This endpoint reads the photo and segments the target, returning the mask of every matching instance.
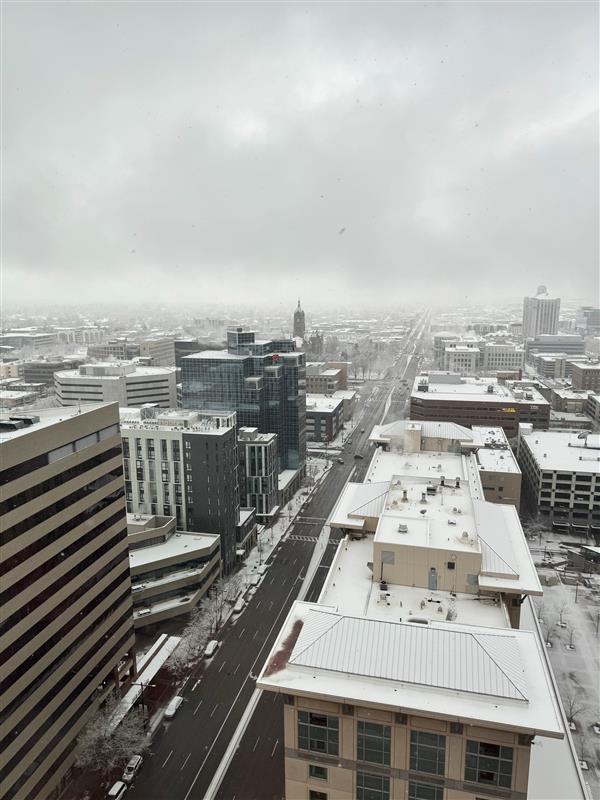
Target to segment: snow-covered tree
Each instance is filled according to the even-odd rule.
[[[208,602],[203,600],[191,614],[190,619],[181,636],[181,640],[165,664],[176,675],[183,676],[191,667],[195,661],[199,658],[211,637],[212,631]]]
[[[77,766],[107,775],[118,767],[124,767],[132,755],[147,751],[150,743],[145,730],[144,711],[133,707],[116,726],[114,721],[120,698],[115,691],[107,699],[90,720],[78,737],[76,762]]]

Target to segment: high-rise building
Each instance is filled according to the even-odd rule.
[[[304,339],[305,333],[305,313],[301,306],[300,299],[298,299],[298,304],[296,309],[294,313],[293,322],[293,336],[299,338]]]
[[[117,404],[37,411],[35,416],[17,415],[0,421],[2,547],[0,598],[2,613],[0,644],[2,729],[0,747],[1,779],[0,794],[3,798],[44,800],[56,793],[73,762],[77,736],[103,698],[134,669],[132,655],[134,640],[121,441]]]
[[[177,403],[176,368],[169,367],[140,366],[132,361],[124,363],[107,363],[87,364],[80,366],[78,370],[60,370],[56,372],[54,380],[56,397],[61,406],[65,406],[91,402],[118,402],[121,407],[133,407],[151,403],[156,404],[164,408],[175,407]]]
[[[236,411],[239,426],[257,428],[260,433],[276,433],[279,457],[278,470],[294,470],[300,472],[304,469],[306,449],[305,357],[303,352],[296,352],[293,339],[256,341],[255,334],[238,327],[227,330],[228,349],[221,351],[205,351],[182,358],[182,403],[185,408]]]
[[[557,334],[560,309],[560,299],[551,297],[544,285],[538,287],[535,297],[524,297],[523,308],[523,327],[522,334],[525,339],[534,337],[540,334]]]
[[[121,415],[127,508],[128,512],[175,517],[177,526],[181,530],[220,535],[224,571],[228,573],[235,563],[237,544],[236,533],[240,512],[235,415],[185,410],[139,409],[121,409]]]
[[[363,483],[347,483],[328,522],[343,537],[317,602],[295,601],[257,681],[258,688],[283,695],[285,797],[346,800],[475,800],[486,798],[548,797],[548,778],[561,785],[553,797],[586,798],[585,786],[566,732],[566,723],[530,599],[543,593],[515,507],[483,501],[478,479],[461,453],[412,451],[410,445],[402,453],[377,451]]]

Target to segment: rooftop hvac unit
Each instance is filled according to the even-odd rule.
[[[398,533],[408,533],[408,525],[405,523],[399,523],[397,529]]]

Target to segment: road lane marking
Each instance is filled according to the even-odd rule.
[[[258,608],[260,606],[261,602],[260,600],[259,600],[255,607]]]
[[[258,633],[258,630],[255,630],[254,634],[252,638],[254,640],[256,637]]]
[[[271,758],[273,758],[279,742],[279,739],[277,739],[274,746],[271,754]]]
[[[239,632],[238,638],[241,638],[243,634],[245,631],[245,626],[240,633]]]
[[[181,686],[181,691],[183,691],[189,679],[189,675],[188,677],[186,677]]]
[[[218,702],[213,709],[213,710],[210,715],[211,719],[212,718],[219,705]]]
[[[260,740],[260,736],[259,736],[256,741],[253,748],[252,752],[255,752],[257,747]]]
[[[203,700],[200,700],[200,701],[197,706],[193,713],[194,717],[195,716],[199,709],[202,704]],[[276,696],[277,696],[276,692],[275,695]]]
[[[195,682],[192,688],[192,691],[196,691],[195,690],[201,681],[201,678],[198,678]]]
[[[169,760],[173,752],[173,750],[172,749],[163,763],[161,768],[164,768]]]
[[[228,712],[219,729],[214,737],[210,746],[207,751],[205,756],[197,771],[183,800],[189,800],[191,794],[197,781],[203,770],[237,702],[240,697],[249,678],[248,676],[243,683],[231,704]],[[252,670],[259,660],[275,627],[280,624],[279,620],[292,593],[298,578],[293,583],[271,627],[264,638],[263,643],[256,658],[251,667]],[[220,785],[222,778],[216,782]]]
[[[272,599],[269,604],[269,610],[272,609],[274,602]]]
[[[190,752],[183,763],[180,769],[180,771],[182,771],[186,765],[191,756],[191,752]]]
[[[239,662],[235,669],[233,675],[237,674],[237,672],[239,668],[240,665]]]
[[[221,664],[221,665],[218,670],[218,672],[219,674],[225,665],[226,661],[223,661]]]

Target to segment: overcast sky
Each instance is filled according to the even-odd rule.
[[[347,302],[516,298],[545,282],[552,293],[598,301],[598,3],[406,3],[37,3],[3,4],[3,251],[5,300],[86,302],[103,300],[266,301],[302,296],[307,306],[334,296]]]

